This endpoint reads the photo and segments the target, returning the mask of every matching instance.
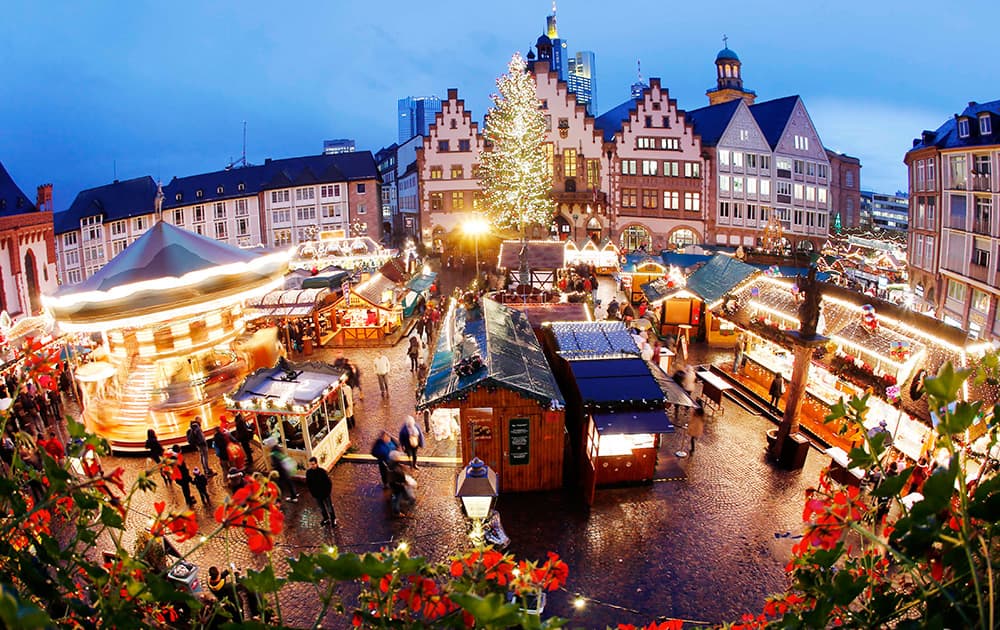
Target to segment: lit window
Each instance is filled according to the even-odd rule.
[[[577,169],[577,153],[576,149],[564,149],[563,154],[563,159],[564,177],[575,177]]]

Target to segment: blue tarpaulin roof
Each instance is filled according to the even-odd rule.
[[[599,433],[603,435],[614,434],[627,434],[673,433],[675,429],[669,418],[664,410],[626,410],[622,411],[604,411],[592,414],[594,422]]]
[[[709,254],[688,254],[663,251],[661,254],[661,258],[665,264],[679,267],[683,269],[687,269],[701,263],[707,262],[713,256]]]
[[[427,290],[435,281],[437,277],[437,273],[433,272],[427,272],[413,278],[406,285],[408,289],[418,293]]]
[[[570,361],[570,366],[585,407],[616,407],[641,405],[643,407],[663,408],[664,393],[650,371],[649,364],[637,357],[629,358],[599,359]]]
[[[627,355],[638,356],[640,353],[633,336],[628,330],[624,322],[614,321],[600,321],[598,322],[553,322],[548,325],[555,339],[559,355],[568,360],[583,358],[603,357]]]
[[[309,408],[318,402],[326,392],[338,385],[346,371],[322,362],[309,362],[289,365],[295,377],[285,381],[286,372],[278,367],[262,368],[247,376],[244,382],[232,396],[232,400],[238,405],[242,402],[252,401],[255,397],[261,400],[283,400],[291,404]]]

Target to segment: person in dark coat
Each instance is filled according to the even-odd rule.
[[[298,493],[294,485],[289,468],[294,470],[295,462],[275,443],[271,448],[270,456],[272,467],[278,474],[278,487],[285,490],[287,495],[286,500],[293,503],[298,503]]]
[[[234,420],[234,430],[233,435],[242,448],[244,452],[248,468],[253,468],[253,462],[251,444],[253,440],[253,430],[244,416],[240,413],[236,413]]]
[[[770,385],[769,390],[770,401],[769,402],[770,407],[775,411],[779,411],[779,405],[780,399],[784,392],[784,381],[782,376],[780,373],[776,373]]]
[[[620,305],[615,296],[609,303],[607,307],[607,318],[610,320],[618,319],[619,309]]]
[[[316,501],[324,517],[320,524],[336,526],[337,522],[336,516],[332,502],[332,482],[327,471],[318,466],[318,461],[316,457],[310,457],[306,474],[306,484],[307,488]]]
[[[418,469],[417,460],[417,453],[418,449],[424,446],[424,434],[417,425],[413,416],[407,415],[399,434],[399,441],[404,451],[410,458],[413,469]]]
[[[176,468],[178,472],[178,476],[177,481],[187,504],[190,507],[195,507],[195,501],[190,491],[190,487],[193,481],[190,472],[180,451],[179,447],[175,446],[174,451],[176,458]]]
[[[159,441],[154,429],[148,429],[145,445],[148,452],[149,456],[156,464],[160,464],[164,454],[165,450]],[[173,482],[168,470],[164,467],[160,467],[160,473],[166,486],[172,486]]]
[[[192,421],[186,434],[188,444],[197,450],[201,459],[202,466],[207,476],[212,476],[216,474],[209,466],[208,453],[208,443],[201,426],[201,419],[199,415]]]
[[[208,478],[198,467],[194,467],[192,477],[192,482],[199,494],[203,506],[211,506],[211,501],[207,490],[208,482]]]
[[[399,444],[388,432],[383,430],[373,445],[371,453],[376,460],[378,465],[383,488],[389,488],[388,467],[390,454],[400,448]]]
[[[393,517],[404,517],[408,515],[402,509],[411,505],[413,500],[408,485],[406,475],[402,468],[402,461],[405,456],[403,452],[397,450],[390,453],[387,466],[388,470],[388,484],[391,491],[391,509]]]

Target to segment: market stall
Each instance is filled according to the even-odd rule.
[[[645,296],[642,290],[642,285],[667,276],[669,269],[662,261],[646,254],[627,254],[626,261],[618,275],[620,289],[633,304],[637,304],[643,300]]]
[[[293,348],[290,329],[292,323],[300,329],[305,340],[306,354],[310,354],[314,345],[323,346],[333,337],[331,320],[333,308],[340,295],[327,288],[304,288],[295,290],[280,290],[269,292],[260,298],[249,302],[248,320],[262,320],[279,325],[287,348]]]
[[[524,242],[511,240],[501,242],[498,262],[498,266],[510,284],[527,285],[538,291],[551,291],[555,287],[557,271],[563,267],[564,255],[564,244],[559,241],[542,241],[530,240]],[[528,274],[527,278],[521,278],[521,254],[523,248]]]
[[[347,373],[325,362],[297,363],[286,363],[270,368],[262,368],[247,376],[236,392],[225,398],[227,410],[234,414],[239,413],[252,418],[262,440],[273,439],[298,465],[297,476],[304,477],[309,457],[316,457],[320,466],[330,471],[350,445],[345,409],[347,405],[342,387]]]
[[[424,389],[418,392],[417,410],[458,409],[463,462],[479,456],[497,474],[501,492],[552,489],[562,487],[565,425],[563,400],[541,348],[526,318],[521,312],[487,298],[477,302],[451,304],[443,321]]]
[[[620,252],[616,245],[609,239],[605,239],[598,243],[589,237],[577,243],[567,239],[564,248],[564,267],[574,267],[578,265],[584,265],[593,266],[598,274],[611,274],[617,272],[620,268]]]
[[[420,304],[426,304],[431,298],[431,289],[435,284],[437,278],[437,274],[433,272],[427,271],[410,279],[406,284],[407,291],[403,299],[403,316],[406,318],[413,316],[415,311],[417,311]]]
[[[325,237],[318,240],[305,242],[297,246],[289,265],[289,269],[323,269],[333,266],[348,270],[374,272],[397,254],[396,250],[387,249],[368,236],[349,237],[337,236]]]
[[[397,297],[398,285],[380,273],[377,273],[366,281],[349,287],[334,304],[331,310],[331,345],[363,345],[378,344],[401,327],[403,319],[403,305]]]

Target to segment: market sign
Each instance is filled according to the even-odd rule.
[[[509,422],[508,439],[509,437],[509,465],[527,465],[529,462],[530,438],[530,420],[527,418],[511,418]]]

